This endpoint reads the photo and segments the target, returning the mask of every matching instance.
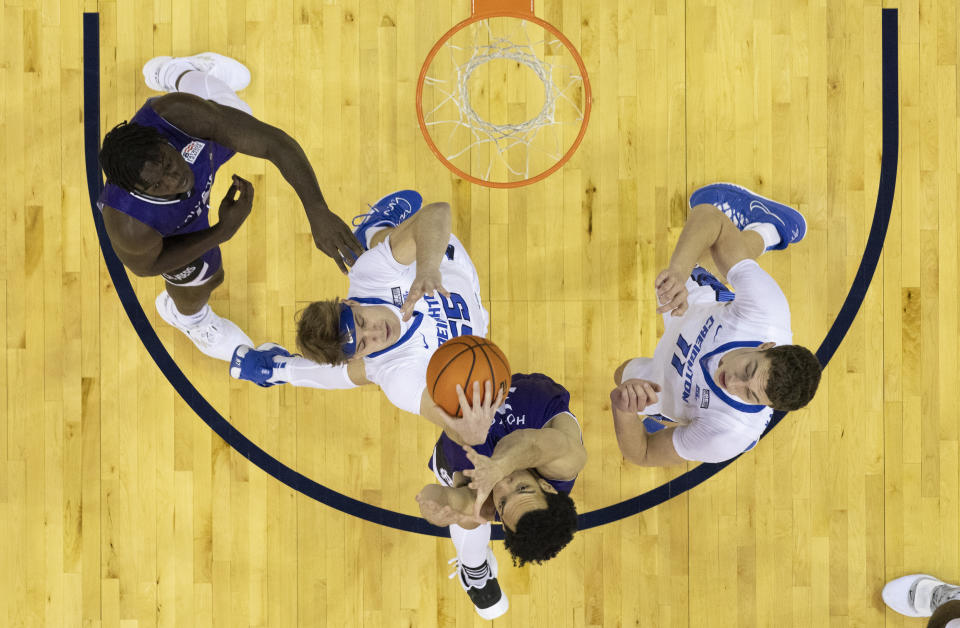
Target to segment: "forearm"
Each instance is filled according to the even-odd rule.
[[[612,408],[615,430],[619,447],[625,460],[634,464],[642,464],[647,455],[648,443],[648,436],[642,421],[636,413]]]
[[[412,236],[416,246],[416,261],[418,270],[438,269],[445,251],[449,243],[451,231],[451,220],[450,209],[447,203],[440,202],[427,205],[418,212],[421,216],[416,223]]]
[[[420,406],[420,415],[429,422],[441,428],[452,441],[460,445],[475,445],[483,442],[486,438],[486,432],[481,436],[478,430],[474,429],[475,434],[462,434],[456,427],[463,427],[465,432],[471,432],[470,425],[461,418],[453,418],[448,416],[433,400],[425,389],[421,395]]]
[[[501,439],[497,444],[491,457],[494,462],[507,474],[520,469],[535,468],[547,465],[557,458],[557,452],[562,450],[563,444],[550,437],[555,436],[550,430],[521,429],[510,433]]]
[[[274,128],[267,157],[278,169],[282,175],[295,191],[300,199],[310,219],[315,212],[330,211],[320,189],[314,170],[302,148],[296,140],[281,130]]]
[[[688,275],[699,261],[716,241],[720,235],[725,217],[720,211],[713,207],[698,206],[692,209],[681,233],[670,260],[670,267],[677,269],[682,275]]]
[[[429,484],[422,489],[416,498],[420,505],[421,516],[434,525],[445,526],[455,523],[461,527],[471,529],[478,527],[481,522],[468,520],[473,511],[477,493],[466,486],[456,487],[446,487],[439,484]],[[449,507],[452,512],[444,510]]]
[[[158,256],[144,275],[149,276],[154,276],[176,270],[198,259],[205,253],[225,242],[231,234],[227,234],[222,226],[218,224],[205,229],[181,235],[163,237],[163,246]]]

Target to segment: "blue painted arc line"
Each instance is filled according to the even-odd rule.
[[[330,507],[355,517],[399,530],[441,537],[449,535],[447,528],[434,527],[423,519],[374,506],[334,491],[295,471],[274,458],[244,436],[211,406],[181,371],[158,338],[137,298],[125,269],[112,248],[96,203],[103,186],[98,159],[100,141],[99,46],[98,13],[85,13],[83,19],[85,160],[92,213],[106,266],[128,317],[148,352],[176,391],[213,431],[252,463],[284,484]],[[899,137],[898,99],[898,15],[896,9],[882,9],[882,155],[876,208],[861,263],[838,315],[816,352],[820,365],[827,365],[848,331],[861,306],[878,264],[892,211],[896,180]],[[652,508],[699,485],[732,463],[735,458],[721,463],[704,463],[668,482],[633,498],[579,515],[579,528],[583,530],[613,522]],[[762,439],[782,420],[786,412],[775,411]],[[493,526],[493,539],[503,539],[501,526]]]

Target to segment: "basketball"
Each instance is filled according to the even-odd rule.
[[[480,382],[481,399],[484,394],[484,385],[487,380],[492,380],[494,399],[502,388],[505,396],[509,390],[511,375],[510,366],[503,352],[492,342],[482,337],[467,335],[453,338],[444,343],[433,354],[427,367],[427,387],[432,399],[449,415],[455,417],[463,417],[456,391],[456,384],[461,385],[468,402],[473,403],[472,387],[474,382]]]

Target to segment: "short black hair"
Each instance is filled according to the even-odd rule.
[[[574,533],[578,528],[576,507],[572,499],[565,493],[560,492],[554,493],[544,492],[547,504],[546,508],[528,511],[516,522],[515,530],[511,530],[504,524],[503,529],[505,546],[512,556],[514,565],[520,567],[529,562],[538,564],[554,557],[572,540]]]
[[[157,129],[125,121],[114,127],[105,135],[99,155],[100,164],[108,181],[128,191],[134,191],[136,186],[143,183],[140,174],[145,163],[157,160],[159,148],[166,140]]]
[[[807,348],[797,345],[779,345],[764,351],[771,361],[770,369],[765,392],[775,410],[790,411],[801,408],[811,401],[818,387],[821,377],[822,368],[816,356]]]

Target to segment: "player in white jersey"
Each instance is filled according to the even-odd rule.
[[[292,355],[281,346],[269,343],[256,349],[243,345],[234,352],[230,375],[266,386],[282,383],[325,389],[345,389],[372,383],[379,385],[395,407],[424,417],[442,427],[451,429],[468,444],[483,442],[487,433],[462,433],[466,423],[452,418],[435,404],[426,390],[426,369],[432,353],[445,341],[459,335],[486,336],[490,317],[481,302],[478,275],[464,247],[450,231],[450,206],[446,203],[433,203],[422,207],[422,196],[408,189],[384,197],[374,205],[354,233],[367,250],[356,260],[348,275],[350,282],[348,298],[314,302],[301,313],[298,321],[297,344],[304,357]]]
[[[690,461],[717,462],[727,460],[751,448],[762,434],[774,410],[795,410],[810,402],[819,383],[821,366],[809,349],[793,345],[788,302],[776,282],[754,260],[766,250],[781,249],[804,238],[807,223],[798,211],[731,184],[713,184],[696,191],[690,198],[691,211],[668,266],[655,281],[665,329],[652,358],[634,358],[621,364],[614,376],[617,387],[610,394],[619,447],[627,461],[646,466],[663,466]],[[708,250],[733,291],[696,264]],[[637,413],[648,417],[637,421]]]

